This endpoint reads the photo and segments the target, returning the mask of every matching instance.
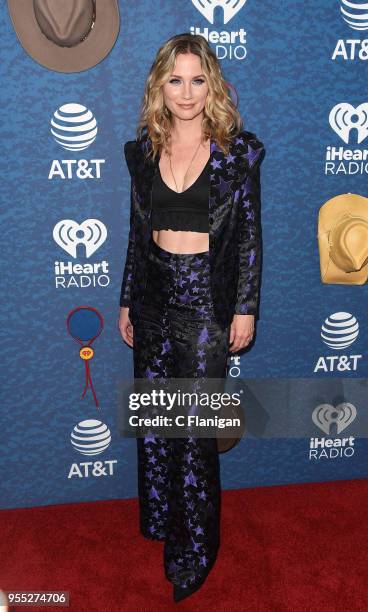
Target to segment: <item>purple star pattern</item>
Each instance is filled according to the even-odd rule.
[[[227,164],[229,164],[234,163],[235,159],[235,156],[230,153],[225,157]]]
[[[221,168],[222,167],[222,163],[221,160],[212,159],[214,160],[211,163],[213,170],[216,170]]]
[[[199,339],[198,340],[198,344],[207,344],[209,341],[209,333],[207,327],[203,327],[203,328],[200,333]]]
[[[135,221],[129,236],[127,263],[121,290],[121,305],[135,304],[132,310],[134,333],[134,376],[152,381],[155,387],[164,388],[166,378],[193,378],[193,390],[200,391],[206,378],[221,378],[225,375],[228,352],[229,322],[234,313],[246,314],[255,312],[258,293],[260,242],[258,220],[259,198],[258,161],[264,149],[249,132],[243,131],[234,140],[228,154],[224,154],[215,142],[211,141],[209,212],[210,249],[206,253],[188,254],[170,253],[150,243],[147,264],[143,259],[151,232],[145,208],[149,192],[152,165],[143,161],[144,146],[149,153],[150,141],[144,137],[140,144],[131,143],[127,150],[132,175],[140,179],[132,181],[132,209]],[[140,530],[145,537],[164,541],[164,562],[167,577],[173,582],[185,586],[195,583],[209,572],[215,560],[219,543],[219,500],[220,490],[217,442],[215,438],[196,438],[194,427],[186,438],[153,437],[145,432],[145,438],[137,438],[140,515]],[[225,262],[233,260],[238,264],[236,274],[226,274]],[[145,416],[157,414],[154,405],[145,408]],[[195,404],[190,409],[194,413],[198,408]]]
[[[153,371],[148,367],[146,370],[146,376],[148,379],[152,379],[159,374]]]
[[[199,272],[197,272],[191,271],[189,277],[188,275],[188,280],[191,282],[195,280],[199,280],[198,279]]]
[[[170,580],[183,586],[194,583],[206,572],[215,560],[219,543],[219,498],[220,484],[217,442],[215,438],[197,438],[193,427],[192,435],[185,438],[159,437],[146,434],[144,439],[137,438],[141,531],[148,539],[165,540],[164,553],[165,569]],[[164,386],[165,378],[176,377],[193,379],[193,391],[201,391],[206,376],[223,378],[228,354],[228,329],[222,329],[217,323],[211,296],[209,253],[177,255],[156,249],[156,258],[151,260],[146,289],[148,297],[141,309],[139,324],[134,326],[134,373],[135,377],[154,378],[155,385]],[[230,188],[230,182],[218,184],[224,195]],[[195,402],[188,411],[198,415],[198,407]],[[154,414],[154,406],[148,406],[145,415]],[[212,509],[208,506],[212,499],[215,504]],[[230,157],[226,163],[233,163]]]
[[[157,491],[155,487],[152,484],[149,496],[150,498],[154,498],[154,497],[158,499],[159,499],[159,496]]]
[[[197,486],[197,479],[193,473],[193,471],[191,470],[188,475],[185,476],[185,480],[184,487],[190,485]]]
[[[148,444],[152,442],[152,443],[156,443],[156,440],[154,434],[153,436],[153,432],[149,431],[147,435],[145,436],[144,441],[145,444]]]
[[[216,186],[220,193],[221,198],[225,195],[223,194],[229,193],[233,181],[225,181],[220,175],[220,181],[218,185],[216,185]]]

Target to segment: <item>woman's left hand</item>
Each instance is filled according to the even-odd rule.
[[[228,351],[234,353],[245,347],[251,342],[254,332],[254,322],[255,318],[254,315],[247,315],[235,314],[231,323],[229,343],[231,345]]]

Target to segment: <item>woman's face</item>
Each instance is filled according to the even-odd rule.
[[[175,65],[172,74],[163,86],[163,90],[164,102],[175,118],[182,120],[190,120],[203,111],[208,91],[208,87],[206,79],[202,71],[200,59],[197,55],[191,53],[185,54],[181,53],[177,55]]]

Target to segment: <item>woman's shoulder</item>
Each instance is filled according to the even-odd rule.
[[[246,130],[242,130],[234,137],[233,141],[235,146],[244,145],[245,147],[249,146],[254,149],[258,149],[262,148],[265,149],[263,142],[258,138],[256,134],[250,131]]]
[[[140,151],[144,148],[145,144],[145,138],[140,139],[130,140],[129,140],[124,143],[124,151],[125,153],[134,154]]]
[[[257,137],[255,133],[247,130],[242,130],[234,137],[233,142],[234,152],[242,156],[246,156],[248,160],[250,166],[252,169],[256,162],[264,158],[265,147],[262,141]]]
[[[136,140],[138,139],[126,141],[124,145],[124,153],[127,165],[131,176],[133,176],[136,169],[141,159],[144,145],[144,137],[140,140]]]

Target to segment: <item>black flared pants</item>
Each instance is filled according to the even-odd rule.
[[[166,577],[173,583],[184,587],[196,583],[209,572],[215,561],[220,543],[220,506],[221,496],[219,459],[216,438],[175,438],[147,436],[137,439],[138,463],[138,484],[141,533],[148,539],[164,540],[164,565]],[[134,327],[134,378],[226,378],[230,324],[224,331],[215,320],[210,290],[209,252],[190,254],[175,254],[162,249],[151,238],[148,262],[148,280],[138,323]]]

